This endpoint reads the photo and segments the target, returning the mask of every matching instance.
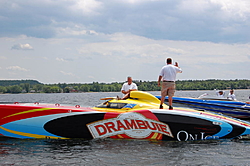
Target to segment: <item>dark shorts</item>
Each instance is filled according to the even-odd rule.
[[[161,92],[161,96],[174,96],[175,90],[175,82],[162,82]]]

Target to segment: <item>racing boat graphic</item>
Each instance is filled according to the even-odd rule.
[[[68,106],[56,104],[22,103],[4,104],[0,104],[0,135],[4,137],[27,139],[33,138],[50,139],[66,139],[75,138],[94,139],[103,138],[126,139],[143,139],[166,140],[176,140],[180,141],[195,140],[218,139],[231,139],[250,134],[250,123],[246,121],[241,120],[215,113],[180,107],[176,107],[172,110],[164,109],[158,109],[160,102],[156,97],[146,92],[138,91],[132,91],[129,98],[125,100],[120,100],[114,97],[108,98],[104,98],[105,102],[93,108],[86,108],[78,105],[74,106]],[[166,104],[163,108],[168,108]]]

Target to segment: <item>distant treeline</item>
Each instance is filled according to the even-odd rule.
[[[49,84],[44,84],[39,82],[35,80],[0,80],[0,93],[66,93],[89,92],[117,92],[121,90],[122,84],[125,82],[103,83],[94,82],[92,83],[73,83],[65,84],[67,83]],[[227,89],[250,89],[250,80],[219,80],[212,79],[208,80],[180,80],[176,81],[176,90],[211,90],[218,89],[222,90]],[[134,81],[137,85],[139,90],[146,91],[160,91],[160,86],[159,88],[156,81],[143,81]]]
[[[32,85],[41,84],[43,83],[41,83],[36,80],[0,80],[0,86],[7,86],[16,85],[25,84],[26,83]]]

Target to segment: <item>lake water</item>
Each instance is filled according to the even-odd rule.
[[[133,140],[113,140],[109,139],[95,140],[84,140],[80,139],[64,140],[41,140],[33,139],[29,140],[13,139],[0,138],[0,165],[8,166],[10,165],[51,166],[67,165],[106,166],[115,165],[113,166],[123,165],[136,166],[140,165],[147,166],[151,165],[155,166],[184,165],[206,165],[210,166],[225,165],[250,165],[250,139],[234,140],[210,140],[181,142],[173,141],[155,141]],[[69,104],[85,106],[94,106],[102,102],[98,99],[105,97],[121,96],[121,93],[115,92],[103,93],[82,93],[60,94],[0,94],[0,102],[28,102],[51,103]],[[197,97],[206,92],[211,96],[215,95],[215,91],[177,91],[175,96]],[[250,90],[236,90],[235,93],[238,100],[243,101],[249,101]],[[160,92],[149,92],[155,95],[160,95]]]

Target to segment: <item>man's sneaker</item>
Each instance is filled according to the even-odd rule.
[[[163,107],[164,106],[160,105],[159,109],[163,109]]]
[[[173,110],[173,107],[171,106],[169,106],[169,110]]]

